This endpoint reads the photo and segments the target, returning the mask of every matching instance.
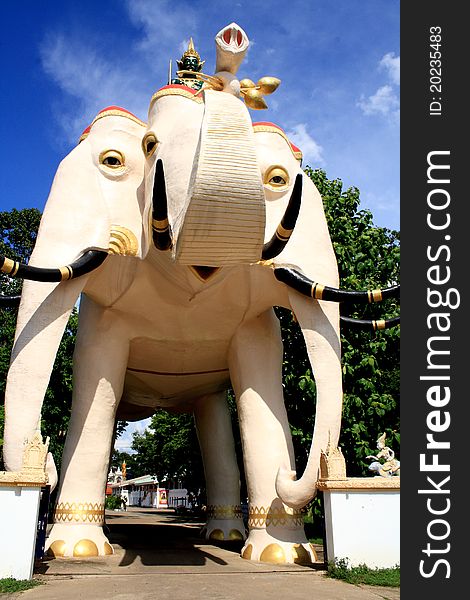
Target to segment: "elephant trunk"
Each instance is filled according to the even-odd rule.
[[[188,201],[181,218],[175,226],[176,247],[174,251],[176,260],[182,264],[218,267],[252,263],[258,261],[263,248],[265,224],[265,199],[256,154],[252,124],[246,107],[235,97],[226,93],[207,90],[205,94],[205,110],[201,128],[200,146],[189,185]]]
[[[215,38],[216,48],[216,72],[226,72],[235,75],[246,54],[249,45],[249,41],[247,36],[243,29],[235,23],[231,24],[219,31]]]
[[[322,451],[326,451],[328,447],[335,448],[338,443],[340,433],[343,391],[342,384],[341,347],[339,333],[339,308],[337,303],[325,302],[313,302],[293,291],[289,295],[290,304],[302,330],[306,348],[315,378],[316,392],[315,422],[311,446],[304,472],[298,480],[288,464],[281,465],[276,478],[276,490],[283,503],[295,509],[302,508],[315,496],[319,475],[320,460]]]

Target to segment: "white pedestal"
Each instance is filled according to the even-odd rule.
[[[41,488],[37,486],[25,487],[19,485],[13,486],[0,483],[0,513],[1,517],[0,542],[0,578],[13,578],[19,580],[28,580],[32,578],[34,563],[35,548],[38,523],[38,514]]]
[[[372,478],[350,478],[340,481],[327,480],[320,482],[319,489],[324,493],[324,501],[327,553],[327,561],[347,559],[349,567],[364,564],[371,568],[391,568],[400,564],[400,478],[390,478],[374,477]]]

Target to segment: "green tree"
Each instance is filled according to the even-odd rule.
[[[179,414],[160,409],[153,415],[150,425],[143,434],[134,433],[133,438],[132,448],[137,454],[137,460],[142,474],[156,475],[159,481],[170,480],[183,480],[188,489],[195,490],[204,487],[204,479],[203,468],[192,414]]]
[[[121,469],[124,462],[126,463],[126,478],[129,479],[143,476],[149,474],[144,470],[145,464],[141,464],[138,454],[132,454],[125,452],[121,452],[115,449],[112,451],[111,466],[117,469]]]

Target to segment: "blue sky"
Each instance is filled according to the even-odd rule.
[[[213,74],[215,62],[214,35],[233,20],[245,30],[252,44],[238,75],[255,80],[269,74],[281,78],[281,86],[267,99],[269,110],[251,111],[253,121],[272,121],[280,125],[304,152],[304,165],[324,168],[329,178],[341,178],[346,186],[356,185],[361,191],[361,207],[371,209],[377,225],[399,230],[399,95],[400,49],[398,0],[243,0],[116,0],[100,3],[90,0],[49,0],[45,2],[4,0],[1,4],[2,30],[0,53],[2,79],[0,99],[1,135],[0,210],[35,207],[43,209],[57,166],[99,110],[111,104],[121,105],[145,121],[150,96],[167,81],[169,58],[176,62],[192,36],[197,50],[206,61],[204,72]]]

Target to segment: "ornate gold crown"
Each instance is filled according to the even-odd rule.
[[[181,63],[186,58],[192,56],[196,57],[200,63],[200,57],[199,53],[195,50],[192,38],[191,36],[188,46],[188,49],[184,52],[181,58]]]

